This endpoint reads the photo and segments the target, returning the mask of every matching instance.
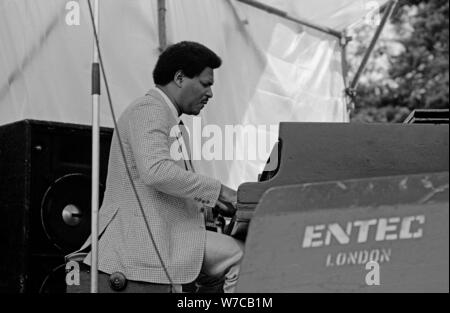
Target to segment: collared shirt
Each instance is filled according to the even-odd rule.
[[[169,108],[177,122],[177,124],[179,124],[181,120],[178,114],[178,112],[175,105],[165,93],[159,88],[155,86],[153,89],[160,93],[166,103],[169,107]]]
[[[195,172],[195,170],[191,161],[190,155],[189,138],[184,125],[181,119],[178,115],[178,112],[175,105],[165,93],[159,88],[155,86],[153,89],[160,93],[160,94],[169,107],[169,108],[177,122],[179,129],[180,135],[177,135],[177,139],[179,142],[182,149],[186,149],[187,153],[187,157],[184,159],[186,170],[190,171]],[[179,136],[183,138],[181,143]]]

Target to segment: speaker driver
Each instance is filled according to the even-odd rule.
[[[91,178],[83,174],[70,174],[59,178],[48,188],[41,202],[41,220],[44,231],[49,240],[59,249],[66,253],[72,252],[80,248],[89,235],[91,230]],[[99,189],[100,193],[100,202],[103,197],[104,188],[100,185]]]

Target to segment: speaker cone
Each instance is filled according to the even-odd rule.
[[[41,202],[41,222],[46,235],[53,244],[62,251],[66,253],[72,252],[80,248],[91,232],[91,178],[83,174],[70,174],[59,178],[48,188]],[[103,196],[104,188],[100,184],[100,203]]]

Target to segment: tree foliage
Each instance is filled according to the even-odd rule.
[[[449,108],[449,25],[448,18],[449,4],[448,0],[401,0],[387,30],[387,35],[380,39],[374,51],[371,59],[358,87],[355,100],[356,108],[352,115],[352,121],[373,122],[402,122],[413,109],[422,108]],[[351,52],[352,69],[350,73],[354,73],[367,46],[373,30],[365,25],[357,29],[354,37],[356,46]]]

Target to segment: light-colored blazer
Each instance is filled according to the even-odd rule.
[[[220,181],[185,170],[184,160],[175,161],[170,154],[170,149],[176,138],[170,136],[170,130],[178,123],[164,100],[157,90],[151,90],[145,96],[136,100],[127,108],[118,121],[118,127],[125,151],[126,161],[131,171],[132,178],[135,184],[156,243],[174,284],[181,284],[191,282],[197,278],[201,268],[204,255],[206,230],[201,207],[206,206],[214,206],[219,196],[221,185]],[[121,272],[129,279],[157,283],[169,283],[152,243],[137,201],[126,173],[116,134],[114,133],[111,144],[105,195],[99,214],[99,246],[98,269],[106,273]],[[90,253],[83,262],[90,264]],[[84,246],[90,244],[90,237]]]

